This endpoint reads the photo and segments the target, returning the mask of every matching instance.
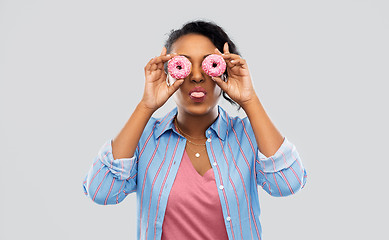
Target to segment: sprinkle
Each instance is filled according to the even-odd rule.
[[[186,57],[182,56],[176,56],[168,61],[168,71],[173,78],[178,79],[182,79],[188,76],[191,71],[191,63]]]
[[[204,59],[202,63],[202,68],[206,74],[212,77],[217,77],[221,75],[225,72],[226,66],[225,60],[224,60],[222,56],[215,54],[211,54]]]

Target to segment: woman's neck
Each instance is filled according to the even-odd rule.
[[[206,114],[202,115],[193,115],[188,113],[184,111],[180,111],[178,108],[177,118],[176,121],[178,122],[178,126],[181,131],[193,138],[205,138],[205,132],[213,122],[217,119],[218,115],[218,110],[217,106],[210,111]]]

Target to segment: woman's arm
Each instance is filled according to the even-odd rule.
[[[108,139],[100,149],[97,156],[94,161],[84,180],[83,184],[84,194],[96,203],[101,205],[116,204],[120,203],[128,194],[136,190],[137,182],[137,158],[139,151],[138,147],[135,152],[134,157],[130,158],[126,158],[114,159],[112,153],[112,139]]]
[[[303,165],[296,147],[285,137],[282,143],[275,153],[267,157],[258,150],[255,159],[255,164],[257,183],[259,185],[267,192],[271,195],[279,197],[286,196],[294,194],[305,186],[307,178],[307,173]]]
[[[255,162],[257,178],[257,183],[261,185],[263,189],[273,196],[286,196],[295,193],[305,185],[307,175],[295,146],[284,137],[280,133],[273,124],[261,104],[252,84],[247,62],[238,55],[229,53],[228,43],[224,44],[224,54],[222,54],[216,49],[216,53],[221,54],[226,61],[227,65],[228,78],[225,83],[220,77],[212,78],[226,93],[244,109],[247,115],[246,120],[249,120],[251,133],[255,136],[258,148],[255,158]]]
[[[167,75],[164,71],[163,64],[178,54],[174,54],[166,55],[166,49],[164,46],[160,56],[152,58],[144,68],[145,74],[145,84],[143,96],[141,101],[136,108],[134,112],[124,127],[116,137],[113,142],[113,153],[115,158],[128,157],[132,157],[138,142],[145,127],[149,119],[156,110],[162,106],[179,87],[183,83],[184,79],[177,80],[169,87],[166,82]]]
[[[223,54],[215,48],[215,53],[220,54],[225,59],[227,66],[228,79],[225,83],[220,77],[214,77],[212,78],[226,93],[244,109],[252,125],[260,151],[267,156],[274,154],[281,144],[283,140],[282,136],[272,123],[261,104],[255,92],[247,64],[245,60],[238,55],[230,53],[228,43],[225,43],[224,48],[224,52]]]
[[[129,158],[133,156],[138,143],[141,136],[147,123],[152,115],[154,111],[144,106],[143,102],[140,102],[125,125],[119,133],[114,139],[112,143],[112,151],[114,159],[123,158]]]
[[[257,183],[267,192],[273,196],[287,196],[295,193],[305,186],[307,175],[295,146],[280,134],[269,118],[264,109],[257,96],[255,95],[253,100],[249,101],[242,105],[242,107],[245,111],[250,122],[258,147],[258,152],[256,158]]]
[[[166,75],[162,65],[176,55],[166,55],[166,49],[164,47],[160,56],[152,58],[145,67],[145,86],[142,99],[123,128],[115,138],[108,141],[103,145],[83,182],[84,193],[94,201],[99,204],[116,204],[120,202],[130,193],[136,191],[137,179],[139,145],[139,141],[144,131],[147,131],[147,124],[153,125],[154,121],[149,121],[153,113],[166,102],[169,97],[176,91],[183,82],[183,80],[178,80],[169,87],[166,83]]]
[[[128,121],[115,139],[110,139],[101,147],[95,160],[83,182],[84,194],[96,203],[101,205],[116,204],[120,203],[128,194],[136,190],[137,180],[137,166],[139,150],[137,147],[141,136],[153,112],[145,107],[139,103]]]
[[[284,139],[284,138],[276,128],[265,111],[258,97],[255,95],[251,101],[245,103],[242,107],[250,121],[252,128],[253,129],[258,147],[261,153],[268,157],[273,155],[280,147]]]

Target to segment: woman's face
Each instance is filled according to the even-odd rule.
[[[210,76],[206,75],[201,66],[204,59],[207,56],[215,53],[215,45],[205,36],[198,34],[188,34],[181,37],[174,42],[171,49],[171,52],[187,57],[192,64],[192,69],[190,74],[185,78],[183,83],[173,96],[179,110],[184,111],[192,115],[203,115],[208,113],[214,109],[218,102],[222,91],[220,87],[212,80]],[[176,80],[169,75],[169,84],[172,84]],[[201,89],[197,87],[201,87],[205,90],[205,94],[203,98],[198,97],[202,96]],[[194,91],[196,93],[190,93]]]

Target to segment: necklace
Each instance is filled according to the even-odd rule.
[[[175,124],[180,132],[184,135],[185,135],[191,138],[192,139],[199,140],[203,140],[206,138],[195,138],[182,131],[178,125],[177,120],[177,118],[174,119],[175,123]]]
[[[187,136],[193,139],[205,139],[203,138],[194,138],[187,134],[186,134],[179,128],[176,118],[173,120],[175,120],[175,124],[180,133],[182,133],[182,134]],[[199,153],[199,151],[195,151],[187,145],[188,149],[194,152],[196,157],[199,158],[200,156],[200,152],[202,152],[207,149],[206,148],[202,149]],[[188,139],[187,140],[188,142],[194,145],[200,146],[204,146],[207,144],[203,143],[205,144],[197,144],[193,142]]]
[[[207,149],[205,148],[200,151],[194,151],[191,147],[190,149],[189,145],[187,145],[188,149],[194,152],[196,157],[199,158],[200,156],[200,152],[202,152]]]
[[[200,146],[205,146],[206,144],[205,143],[201,144],[197,144],[193,142],[188,139],[186,140],[193,145]]]

